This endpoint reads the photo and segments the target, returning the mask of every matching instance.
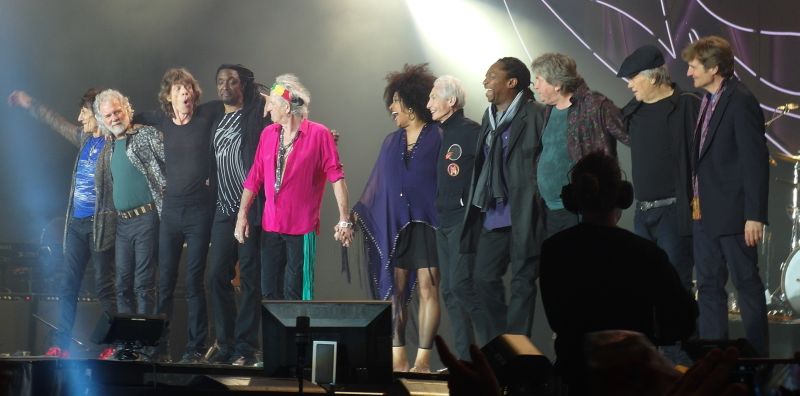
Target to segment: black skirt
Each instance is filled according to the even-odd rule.
[[[413,270],[423,268],[438,267],[438,258],[435,229],[426,224],[417,222],[412,222],[399,232],[393,265],[398,268],[409,270]]]

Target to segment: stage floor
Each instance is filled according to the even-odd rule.
[[[105,395],[121,396],[136,395],[231,395],[242,394],[297,395],[300,391],[297,379],[267,377],[261,368],[220,365],[208,365],[86,359],[61,359],[49,357],[9,357],[0,359],[0,395],[38,396]],[[391,384],[320,386],[304,380],[302,394],[400,395],[421,394],[447,395],[446,377],[441,375],[404,374]]]

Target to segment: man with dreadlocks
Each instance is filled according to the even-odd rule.
[[[212,124],[212,143],[210,147],[210,182],[215,200],[214,218],[211,230],[211,246],[209,250],[209,265],[208,286],[218,352],[209,358],[209,363],[241,365],[252,365],[256,363],[255,354],[258,348],[260,286],[259,282],[261,270],[259,244],[261,232],[260,222],[261,206],[256,204],[246,213],[251,224],[250,237],[239,245],[233,235],[245,178],[253,164],[261,133],[269,119],[263,113],[264,97],[258,93],[252,71],[240,65],[223,64],[217,69],[216,80],[217,93],[224,106],[224,113],[219,114]],[[241,297],[238,311],[230,308],[235,306],[234,289],[231,281],[235,276],[235,266],[238,259],[239,264]]]

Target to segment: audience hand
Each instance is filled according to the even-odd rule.
[[[710,396],[714,395],[731,396],[743,396],[749,394],[748,387],[743,384],[731,382],[731,373],[735,366],[739,353],[735,348],[728,348],[724,352],[718,349],[711,350],[706,356],[695,363],[689,371],[678,380],[667,395],[674,396]]]
[[[449,394],[454,396],[467,395],[501,395],[500,386],[486,358],[477,346],[471,344],[470,351],[472,362],[468,362],[456,359],[447,346],[445,342],[441,337],[437,335],[435,341],[440,359],[446,366],[449,371],[448,382]]]

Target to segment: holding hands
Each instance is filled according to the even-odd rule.
[[[354,231],[354,223],[350,221],[346,220],[340,220],[334,227],[334,239],[342,244],[343,247],[349,247],[352,242]]]

